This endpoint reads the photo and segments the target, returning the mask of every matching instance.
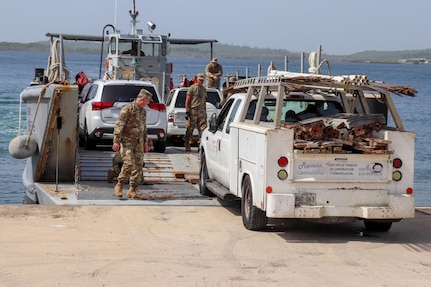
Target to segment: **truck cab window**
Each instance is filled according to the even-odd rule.
[[[241,100],[237,100],[239,101],[236,101],[232,109],[232,112],[230,114],[226,127],[226,133],[229,134],[230,132],[230,126],[233,121],[238,110],[238,108],[241,102]]]

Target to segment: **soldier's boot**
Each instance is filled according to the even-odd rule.
[[[123,190],[124,183],[120,181],[118,181],[114,188],[114,196],[121,197],[123,196],[122,190]]]
[[[108,174],[107,181],[110,183],[112,183],[114,178],[118,177],[118,175],[115,171],[111,170],[108,170]]]
[[[138,194],[135,186],[130,186],[130,187],[126,195],[129,198],[140,198],[142,197]]]
[[[190,142],[187,140],[185,142],[185,148],[186,152],[191,152]]]

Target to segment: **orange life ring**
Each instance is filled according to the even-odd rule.
[[[108,69],[109,67],[109,61],[107,57],[105,60],[105,68]]]

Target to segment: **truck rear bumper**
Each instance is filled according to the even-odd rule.
[[[387,206],[331,206],[317,205],[313,206],[305,205],[295,206],[295,194],[268,194],[267,199],[267,204],[266,215],[270,218],[312,218],[335,217],[355,217],[365,219],[394,219],[413,218],[415,213],[415,196],[411,195],[389,195],[388,198]]]

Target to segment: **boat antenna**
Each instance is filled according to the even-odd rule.
[[[115,9],[114,22],[114,26],[117,27],[117,18],[118,0],[116,0],[115,3]]]
[[[131,10],[129,10],[129,13],[132,19],[131,22],[132,32],[131,30],[132,35],[136,35],[137,33],[136,27],[136,23],[138,22],[136,19],[139,13],[140,12],[136,11],[135,4],[135,0],[133,0],[133,11]]]

